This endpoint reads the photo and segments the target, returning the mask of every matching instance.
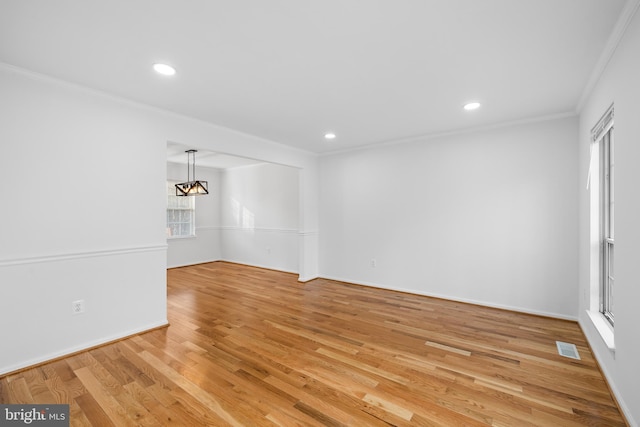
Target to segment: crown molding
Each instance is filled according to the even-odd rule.
[[[364,151],[376,148],[430,140],[447,137],[469,134],[494,130],[511,127],[569,118],[578,116],[574,111],[561,112],[563,113],[531,117],[522,119],[506,121],[480,126],[458,129],[436,133],[424,134],[374,143],[338,150],[329,151],[319,154],[320,158],[360,151]]]
[[[621,13],[595,66],[576,106],[576,113],[580,114],[593,90],[607,67],[626,31],[640,5],[640,0],[627,0],[627,1]]]

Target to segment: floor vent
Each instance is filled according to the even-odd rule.
[[[580,360],[580,358],[576,345],[564,342],[556,341],[557,348],[560,355],[566,357],[575,359]]]

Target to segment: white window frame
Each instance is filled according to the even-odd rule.
[[[167,180],[167,188],[166,230],[168,239],[191,238],[196,236],[195,217],[195,197],[191,196],[176,196],[175,184],[179,182]]]
[[[589,171],[587,179],[587,189],[591,188],[591,232],[592,242],[597,242],[597,253],[592,252],[592,272],[595,273],[593,266],[597,271],[597,275],[592,275],[592,284],[597,285],[597,305],[590,304],[592,310],[597,310],[599,319],[590,314],[598,330],[610,349],[614,350],[613,340],[615,279],[614,270],[614,108],[612,104],[605,113],[591,130],[591,137]],[[597,178],[595,185],[590,186],[591,178]]]
[[[614,147],[613,122],[601,138],[599,143],[600,159],[600,207],[601,211],[600,220],[601,264],[600,297],[599,311],[613,327],[614,323],[614,286],[615,282],[614,267],[614,208],[615,204],[614,193]]]

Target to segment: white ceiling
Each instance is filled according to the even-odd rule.
[[[626,0],[191,0],[1,0],[0,5],[0,61],[26,69],[318,153],[533,118],[574,113],[623,11]],[[167,62],[178,70],[173,79],[156,75],[151,67],[154,62]],[[482,101],[482,108],[473,112],[463,112],[462,105],[470,100]],[[334,131],[338,137],[330,143],[322,138],[325,132]]]

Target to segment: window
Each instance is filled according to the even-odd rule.
[[[611,324],[614,325],[614,283],[615,279],[614,272],[614,148],[613,125],[611,123],[609,128],[602,137],[599,144],[600,154],[600,205],[601,213],[600,217],[601,253],[601,290],[600,311]]]
[[[171,238],[184,237],[191,237],[195,236],[195,201],[193,197],[176,196],[175,184],[179,182],[167,181],[167,237]]]
[[[614,267],[614,233],[615,227],[614,204],[614,109],[612,105],[592,129],[591,158],[587,183],[587,189],[591,178],[592,167],[597,171],[598,185],[591,186],[591,232],[592,242],[598,242],[597,254],[592,251],[592,261],[599,260],[598,277],[592,276],[592,283],[598,285],[599,293],[598,310],[613,328],[614,322],[615,280]],[[595,305],[590,306],[595,310]]]

